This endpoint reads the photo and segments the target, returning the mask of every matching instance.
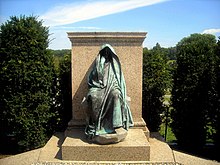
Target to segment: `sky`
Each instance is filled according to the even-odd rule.
[[[43,25],[49,27],[50,37],[50,41],[49,48],[54,50],[61,49],[71,49],[71,43],[68,38],[66,32],[131,32],[147,32],[146,38],[143,44],[143,46],[150,49],[158,43],[163,47],[170,47],[174,46],[182,39],[194,33],[207,33],[215,35],[216,37],[220,36],[220,0],[0,0],[0,24],[1,24],[10,19],[10,16],[18,16],[23,15],[28,16],[32,15],[37,16],[39,20],[43,20]]]

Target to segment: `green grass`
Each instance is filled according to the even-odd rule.
[[[170,127],[168,125],[167,132],[166,142],[176,142],[176,138]],[[162,123],[160,127],[159,134],[160,132],[161,136],[163,136],[165,139],[165,123]]]
[[[169,126],[169,124],[171,120],[169,115],[168,116],[168,123],[167,132],[166,141],[169,142],[175,142],[176,140],[176,138],[173,132],[172,133],[172,129]],[[170,112],[172,108],[171,106],[170,108],[170,104],[171,94],[169,90],[167,90],[165,95],[163,97],[163,104],[169,107],[169,114],[171,113]],[[160,127],[159,133],[165,138],[165,123],[166,119],[165,115],[167,114],[164,114],[162,121],[162,123]]]

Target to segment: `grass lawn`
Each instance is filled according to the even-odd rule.
[[[170,127],[168,125],[167,130],[166,142],[170,142],[171,143],[176,142],[176,138]],[[165,138],[165,123],[162,123],[160,127],[159,133]]]
[[[169,126],[169,124],[167,128],[166,142],[176,142],[176,138],[174,134]],[[168,106],[170,105],[170,101],[171,95],[169,92],[169,90],[166,95],[163,96],[163,103],[164,105],[168,105]],[[165,117],[164,115],[163,122],[160,127],[159,133],[165,138]],[[170,121],[170,117],[168,114],[168,121]],[[170,112],[171,106],[169,109],[169,114]]]

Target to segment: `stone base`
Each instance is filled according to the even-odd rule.
[[[74,129],[66,131],[66,136],[67,136],[63,144],[62,145],[62,158],[63,160],[86,161],[149,161],[150,159],[150,146],[148,141],[142,129],[129,129],[128,134],[124,141],[114,144],[104,145],[100,145],[88,142],[84,134],[84,130],[80,129]]]
[[[134,121],[134,126],[129,129],[142,129],[144,132],[149,142],[150,134],[150,132],[146,125],[146,124],[143,118],[141,118],[137,121]],[[77,129],[75,128],[80,129],[84,129],[86,126],[85,120],[79,120],[71,119],[68,124],[67,132],[68,130]]]
[[[92,139],[92,143],[93,142],[100,144],[110,144],[117,143],[122,141],[126,138],[127,134],[127,130],[126,130],[122,128],[117,128],[119,129],[115,129],[115,133],[109,134],[105,134],[96,136]]]

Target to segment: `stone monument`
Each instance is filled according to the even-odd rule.
[[[150,148],[148,140],[149,138],[149,132],[142,117],[142,63],[143,49],[142,44],[147,34],[143,32],[69,32],[68,36],[72,44],[72,59],[71,63],[72,75],[72,118],[66,131],[66,138],[62,146],[62,160],[75,160],[84,161],[88,160],[95,161],[101,161],[128,160],[140,161],[149,160]],[[88,106],[83,106],[82,103],[88,92],[87,78],[92,68],[92,64],[98,53],[102,45],[108,43],[115,49],[120,60],[126,82],[127,90],[127,95],[131,98],[129,103],[131,111],[133,117],[134,127],[128,131],[128,134],[125,140],[119,143],[115,144],[102,145],[89,143],[85,137],[84,132],[86,121],[86,113],[88,110]],[[99,155],[97,158],[96,154]]]

